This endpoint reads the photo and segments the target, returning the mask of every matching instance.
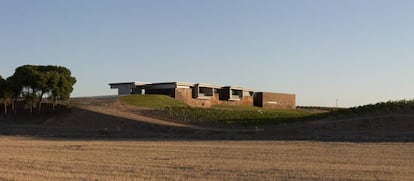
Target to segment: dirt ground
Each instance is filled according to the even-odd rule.
[[[414,176],[414,114],[376,116],[338,120],[332,119],[276,125],[229,127],[203,127],[166,120],[157,119],[146,114],[146,109],[126,105],[116,99],[76,99],[71,110],[38,118],[32,123],[32,116],[20,117],[15,121],[7,119],[0,122],[0,180],[412,180]]]
[[[161,180],[412,180],[414,176],[414,143],[360,143],[338,142],[288,141],[172,141],[150,140],[97,140],[40,139],[19,137],[3,137],[0,140],[0,180]]]

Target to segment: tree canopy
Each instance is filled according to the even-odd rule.
[[[69,98],[73,90],[73,86],[76,82],[76,78],[71,75],[71,71],[65,67],[48,65],[47,66],[41,65],[24,65],[15,69],[14,74],[5,80],[0,76],[0,97],[5,101],[7,97],[14,100],[11,102],[16,102],[19,98],[25,98],[30,99],[31,105],[32,107],[37,106],[33,103],[37,101],[37,105],[40,111],[41,109],[42,101],[45,96],[47,96],[56,102],[56,100],[64,100]]]

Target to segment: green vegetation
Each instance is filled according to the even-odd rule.
[[[6,89],[8,88],[7,81],[0,76],[0,98],[2,101],[5,115],[7,115],[7,106],[11,100],[11,95],[10,95],[11,93]]]
[[[298,106],[295,108],[303,110],[316,110],[322,112],[329,112],[336,111],[344,109],[348,109],[347,108],[337,107],[330,107],[314,106]]]
[[[120,100],[126,103],[134,106],[143,107],[156,108],[152,112],[156,115],[168,118],[193,124],[226,124],[231,125],[235,124],[239,125],[260,124],[275,124],[285,122],[290,122],[302,120],[307,120],[313,117],[316,114],[299,110],[272,110],[264,109],[252,106],[242,106],[220,105],[216,105],[211,108],[197,108],[191,107],[184,103],[165,95],[129,95],[120,97]]]
[[[146,107],[153,108],[162,109],[166,107],[188,107],[188,105],[182,102],[176,100],[168,96],[164,95],[127,95],[129,96],[124,96],[120,97],[120,100],[128,104],[140,107]]]
[[[382,102],[374,104],[370,104],[362,106],[355,107],[347,109],[342,109],[328,113],[328,115],[336,117],[351,117],[362,116],[372,114],[385,114],[406,113],[413,113],[414,111],[414,100],[402,100],[398,101],[394,101]]]
[[[183,108],[170,107],[165,109],[164,112],[167,116],[174,119],[197,124],[208,123],[241,124],[274,124],[299,121],[322,119],[327,117],[348,118],[370,115],[399,114],[410,113],[414,113],[414,100],[402,100],[398,101],[393,101],[383,102],[350,108],[335,108],[313,107],[303,107],[296,110],[267,110],[256,107],[244,106],[236,106],[220,105],[214,106],[210,109],[196,108],[187,107]],[[320,109],[327,112],[322,113],[318,113],[314,111],[304,111],[311,108],[314,109]]]
[[[214,105],[210,108],[217,109],[233,110],[260,110],[263,108],[252,106],[243,106],[227,105]]]
[[[372,104],[347,109],[343,108],[308,107],[299,107],[299,109],[293,110],[279,110],[263,109],[258,107],[246,106],[216,105],[210,108],[196,108],[188,106],[187,105],[168,96],[162,95],[131,95],[119,98],[123,101],[134,106],[156,108],[153,112],[155,115],[174,120],[181,121],[193,124],[209,124],[232,125],[248,125],[271,124],[276,124],[300,121],[305,121],[325,118],[328,117],[339,117],[341,118],[362,116],[372,114],[414,113],[414,100],[391,101]],[[306,111],[309,109],[320,109],[325,112]]]
[[[30,111],[32,112],[34,107],[37,107],[40,113],[44,96],[48,96],[48,98],[54,102],[53,110],[57,104],[57,100],[65,100],[69,98],[71,93],[73,90],[73,86],[76,82],[76,78],[71,76],[71,71],[65,67],[57,66],[26,65],[24,65],[17,68],[12,76],[6,79],[0,78],[0,98],[3,102],[4,112],[7,116],[7,108],[11,105],[12,110],[16,115],[16,105],[18,101],[23,101],[26,105],[30,107]]]
[[[271,124],[277,124],[281,123],[292,122],[311,119],[314,114],[308,112],[297,110],[269,110],[256,108],[254,107],[250,108],[242,107],[238,110],[233,107],[232,111],[228,109],[210,108],[203,108],[181,107],[166,107],[161,113],[168,117],[173,119],[195,124],[214,124],[237,125],[248,125]]]

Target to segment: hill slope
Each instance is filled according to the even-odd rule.
[[[313,140],[348,141],[414,141],[414,111],[396,112],[381,112],[375,111],[370,113],[366,113],[362,116],[344,117],[337,117],[333,116],[315,121],[304,121],[286,124],[268,125],[227,126],[221,127],[197,126],[180,122],[157,119],[150,115],[147,108],[132,106],[126,104],[116,98],[84,98],[70,100],[74,106],[68,111],[54,115],[32,124],[0,123],[0,134],[4,134],[55,137],[86,137],[91,138],[95,137],[114,138],[140,138],[151,139],[158,138],[181,139],[271,139],[296,140],[298,139]]]
[[[127,96],[123,96],[119,97],[120,100],[125,103],[139,107],[154,108],[175,107],[184,107],[188,106],[188,105],[182,102],[176,100],[168,96],[164,95],[129,95]]]

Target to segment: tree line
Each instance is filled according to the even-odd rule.
[[[69,98],[71,93],[73,90],[73,86],[76,82],[76,78],[71,75],[71,71],[65,67],[48,65],[47,66],[41,65],[24,65],[15,69],[15,71],[13,75],[7,78],[0,77],[0,98],[2,101],[5,115],[8,115],[8,109],[10,106],[15,115],[17,110],[16,106],[18,101],[24,101],[30,108],[30,113],[36,108],[40,112],[42,108],[43,99],[47,98],[53,102],[53,110],[57,105],[57,100],[65,100]]]

